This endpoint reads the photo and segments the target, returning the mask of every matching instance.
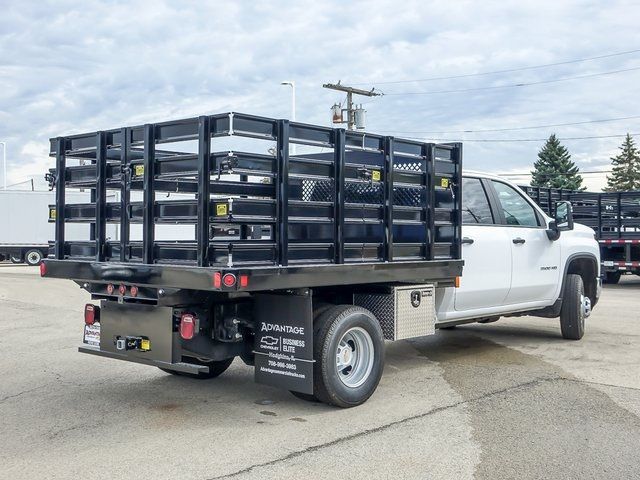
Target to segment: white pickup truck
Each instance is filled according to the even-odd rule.
[[[556,219],[550,218],[518,187],[501,178],[483,173],[467,172],[463,174],[462,195],[462,221],[464,270],[458,288],[438,289],[436,298],[437,326],[444,328],[476,321],[484,323],[495,321],[501,316],[530,315],[559,318],[563,338],[577,340],[583,337],[585,320],[598,300],[601,289],[599,269],[600,261],[599,247],[593,230],[583,225],[573,223],[571,205],[567,202],[558,202]]]

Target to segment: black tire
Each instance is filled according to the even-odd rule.
[[[314,324],[322,314],[329,309],[335,307],[335,305],[330,303],[321,302],[315,305],[314,304],[313,317]],[[317,403],[321,401],[313,394],[309,394],[300,392],[292,391],[289,392],[294,396],[302,400]]]
[[[608,271],[610,272],[605,272],[603,280],[603,283],[608,284],[617,284],[619,281],[621,277],[621,272],[619,271],[613,271],[615,272]]]
[[[383,372],[385,351],[383,334],[379,323],[372,313],[363,308],[350,305],[340,305],[326,310],[319,316],[314,324],[314,393],[313,397],[325,403],[344,408],[357,406],[365,402],[374,392],[377,387]],[[354,386],[348,386],[337,371],[336,358],[339,344],[345,334],[356,331],[370,340],[370,356],[372,360],[368,374],[364,375],[361,383]]]
[[[24,258],[26,263],[31,266],[36,266],[40,265],[41,262],[42,264],[43,256],[41,251],[36,249],[32,249],[32,250],[27,251]]]
[[[13,254],[10,258],[11,263],[16,264],[24,263],[20,257],[13,256]]]
[[[576,274],[567,274],[560,316],[561,331],[563,339],[580,340],[584,334],[585,321],[582,303],[582,299],[584,295],[584,287],[582,277]]]
[[[201,365],[205,365],[209,367],[209,373],[203,373],[201,372],[196,374],[192,373],[182,372],[166,369],[159,367],[159,369],[167,373],[178,376],[182,376],[201,380],[215,378],[225,372],[233,362],[234,358],[224,359],[226,360],[204,362],[195,358],[189,357],[184,357],[184,362]]]

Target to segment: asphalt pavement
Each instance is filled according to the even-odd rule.
[[[169,375],[155,368],[77,353],[83,329],[82,310],[89,296],[71,281],[41,279],[34,268],[0,263],[0,479],[212,479],[217,478],[262,479],[383,478],[406,479],[539,479],[640,478],[640,277],[624,277],[619,285],[607,286],[588,323],[584,339],[578,342],[561,340],[558,319],[523,317],[463,326],[421,339],[387,344],[387,363],[381,383],[373,398],[358,408],[343,410],[299,400],[286,392],[253,383],[253,370],[238,360],[218,379],[199,381]]]

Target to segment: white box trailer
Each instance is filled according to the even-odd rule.
[[[0,192],[0,261],[10,260],[14,263],[21,263],[25,262],[30,265],[37,265],[48,255],[49,243],[54,241],[54,224],[49,222],[49,205],[55,204],[55,197],[54,192],[44,191],[30,191],[10,190]],[[80,224],[68,224],[65,230],[69,238],[87,238],[89,226]],[[90,192],[73,192],[67,193],[70,202],[85,203],[90,201]]]
[[[54,223],[49,221],[49,206],[55,205],[55,193],[48,191],[10,191],[0,191],[0,261],[10,260],[14,263],[26,263],[30,265],[38,265],[42,259],[47,257],[49,249],[49,242],[53,242],[55,238]],[[178,241],[194,236],[194,227],[182,225],[157,225],[156,237],[160,240],[166,239]],[[79,223],[68,223],[65,227],[65,237],[72,242],[89,238],[90,225]],[[90,193],[88,189],[84,191],[66,191],[66,201],[71,204],[91,204]],[[119,224],[107,224],[106,237],[110,240],[119,241]],[[142,239],[142,225],[132,225],[130,232],[131,240]],[[109,193],[107,202],[120,202],[118,192]],[[173,199],[188,198],[188,196],[172,193],[162,196]],[[132,200],[137,199],[137,192],[133,192]]]

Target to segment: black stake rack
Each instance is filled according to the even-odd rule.
[[[56,191],[56,204],[50,207],[50,220],[56,224],[54,259],[47,262],[60,276],[81,277],[73,272],[113,271],[116,265],[132,267],[176,267],[278,271],[336,267],[341,264],[366,266],[385,264],[385,280],[409,278],[427,278],[426,268],[437,267],[441,278],[452,278],[461,272],[461,144],[435,144],[236,113],[226,113],[51,139],[50,155],[57,159],[51,178]],[[156,229],[163,224],[195,225],[193,240],[157,240]],[[256,152],[215,150],[216,140],[230,136],[250,138]],[[67,241],[64,228],[66,223],[88,223],[88,240]],[[65,190],[86,189],[92,193],[90,203],[77,204],[65,203]],[[107,238],[107,224],[117,224],[118,240]],[[142,238],[132,241],[131,225],[141,224]],[[347,284],[353,268],[339,269],[342,276]],[[290,154],[292,143],[309,153]],[[352,281],[368,283],[365,275],[356,275]],[[117,193],[119,201],[107,202],[107,197]],[[84,273],[83,277],[101,278],[98,274]]]

